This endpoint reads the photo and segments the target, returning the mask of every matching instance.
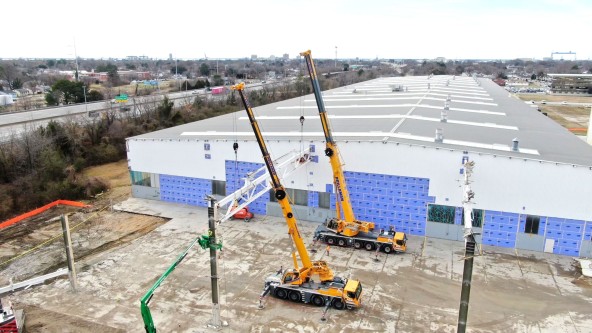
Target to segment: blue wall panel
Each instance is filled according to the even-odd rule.
[[[425,235],[427,208],[427,202],[435,202],[435,198],[428,195],[429,187],[429,180],[425,178],[409,177],[404,176],[345,171],[346,182],[350,193],[350,197],[357,219],[374,222],[377,229],[386,229],[393,225],[396,230],[416,235]],[[331,208],[334,209],[335,193],[331,197]]]
[[[225,161],[226,179],[226,193],[230,194],[244,186],[244,178],[246,178],[247,174],[254,172],[265,166],[261,163],[246,162],[227,160]],[[270,200],[270,193],[266,193],[249,204],[249,210],[256,214],[266,214],[266,205]],[[265,173],[265,169],[253,174],[253,178],[256,178]],[[317,205],[318,203],[318,195],[317,197]]]
[[[584,240],[592,240],[592,221],[588,221],[585,223],[584,236]]]
[[[211,180],[205,179],[167,175],[159,175],[161,201],[187,204],[197,206],[207,207],[207,203],[205,199],[207,195],[211,194],[212,188]]]
[[[554,239],[555,241],[553,253],[563,255],[575,256],[579,255],[582,237],[589,229],[586,225],[585,221],[560,218],[556,217],[546,217],[546,226],[545,237],[548,239]],[[544,217],[540,217],[542,222]]]
[[[314,191],[309,191],[308,194],[308,206],[311,207],[318,208],[319,206],[319,193]]]
[[[506,212],[485,210],[484,214],[483,233],[482,242],[486,245],[491,245],[511,248],[515,247],[516,233],[520,227],[519,220],[519,214]],[[524,230],[523,225],[521,230]]]

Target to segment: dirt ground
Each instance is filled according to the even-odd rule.
[[[84,173],[89,176],[100,176],[109,180],[111,187],[109,191],[88,202],[93,207],[86,209],[63,206],[55,207],[33,218],[28,219],[6,229],[0,231],[0,286],[9,285],[11,281],[16,283],[40,275],[50,273],[67,266],[60,217],[63,214],[68,216],[74,253],[78,271],[83,272],[89,268],[95,255],[116,249],[150,232],[169,220],[165,218],[111,211],[111,206],[128,198],[131,190],[126,160],[87,169]],[[62,315],[36,306],[25,306],[27,332],[80,332],[105,331],[95,324],[77,316]]]
[[[219,254],[220,300],[222,318],[229,323],[220,332],[456,332],[463,265],[463,243],[429,238],[410,236],[408,253],[393,255],[380,254],[376,262],[374,252],[333,247],[329,256],[323,246],[309,247],[313,260],[327,260],[337,275],[360,280],[364,287],[362,308],[350,311],[329,310],[326,322],[321,321],[322,308],[267,297],[263,311],[257,308],[259,295],[266,275],[282,266],[290,268],[292,247],[283,219],[258,215],[252,222],[227,221],[217,227],[224,246]],[[139,300],[193,239],[207,231],[207,210],[202,208],[132,198],[115,205],[115,209],[139,213],[115,211],[110,214],[123,216],[110,226],[129,223],[151,214],[171,219],[148,233],[78,260],[78,290],[73,292],[66,277],[58,278],[45,284],[13,293],[8,298],[26,311],[28,332],[143,332],[143,324],[139,308]],[[475,258],[469,315],[468,332],[592,332],[592,290],[589,280],[580,276],[569,257],[483,246],[483,255]],[[206,326],[212,317],[209,252],[195,246],[186,258],[155,293],[150,305],[156,328],[161,332],[215,332]],[[300,231],[309,245],[316,223],[299,220]]]
[[[558,95],[528,94],[520,94],[516,96],[525,101],[533,101],[537,102],[537,106],[553,120],[577,135],[586,135],[589,122],[590,112],[590,107],[581,105],[559,105],[541,104],[540,101],[545,100],[549,102],[561,102],[565,101],[569,103],[587,103],[592,106],[592,96],[580,96]]]

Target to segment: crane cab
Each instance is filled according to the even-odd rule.
[[[359,281],[355,280],[348,280],[346,285],[344,289],[345,293],[345,303],[348,308],[355,308],[360,307],[361,303],[362,285]]]

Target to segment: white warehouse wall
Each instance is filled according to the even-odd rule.
[[[591,168],[514,158],[468,152],[469,158],[475,162],[472,188],[476,192],[475,208],[545,216],[552,216],[584,220],[592,219],[592,173]],[[344,170],[350,171],[430,178],[429,195],[436,197],[436,204],[461,206],[462,192],[460,185],[463,151],[405,144],[358,141],[338,142],[345,163]],[[225,180],[225,160],[234,160],[235,156],[232,147],[233,140],[208,140],[130,139],[127,145],[130,170],[209,179]],[[332,176],[328,158],[324,156],[324,141],[314,141],[316,148],[314,155],[318,155],[319,163],[309,163],[305,170],[295,173],[282,183],[287,187],[324,192],[326,184],[331,183]],[[239,141],[238,161],[264,163],[256,141]],[[300,150],[301,141],[280,141],[272,140],[266,143],[273,160],[293,149]],[[210,151],[204,150],[204,143],[210,144]],[[312,142],[306,141],[303,146],[308,147]],[[205,154],[210,154],[212,159],[205,159]]]

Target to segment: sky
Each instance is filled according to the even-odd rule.
[[[115,1],[31,0],[10,15],[2,15],[3,27],[10,27],[11,32],[2,36],[10,40],[0,45],[0,58],[94,58],[124,58],[128,56],[146,56],[150,58],[211,59],[281,56],[286,53],[293,59],[300,52],[310,49],[314,58],[347,59],[361,58],[428,59],[439,57],[450,59],[505,59],[550,57],[552,52],[576,52],[577,59],[585,60],[592,59],[592,45],[590,41],[592,1],[588,0],[299,0],[261,0],[141,1],[133,0]]]

